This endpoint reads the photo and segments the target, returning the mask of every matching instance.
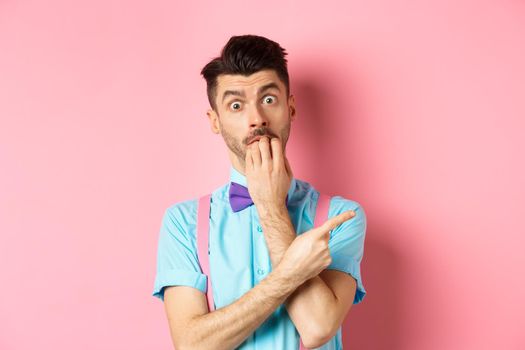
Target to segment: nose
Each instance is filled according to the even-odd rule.
[[[254,106],[249,111],[249,116],[248,118],[250,126],[250,129],[257,129],[263,127],[269,127],[269,120],[262,110],[261,110],[259,106]]]

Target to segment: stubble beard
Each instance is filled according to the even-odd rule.
[[[235,155],[239,161],[242,166],[245,167],[246,149],[248,145],[247,143],[256,136],[266,135],[270,135],[272,137],[278,137],[267,128],[263,127],[255,130],[251,136],[241,141],[239,141],[225,129],[223,128],[221,123],[221,134],[227,146]],[[283,145],[283,149],[286,150],[286,146],[289,136],[291,124],[290,119],[285,127],[281,131],[279,137]]]

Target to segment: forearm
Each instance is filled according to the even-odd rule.
[[[268,248],[272,267],[277,267],[286,251],[296,237],[296,232],[289,215],[288,211],[286,207],[282,207],[280,208],[267,208],[269,209],[258,208],[259,215],[265,238]]]
[[[287,272],[276,269],[269,274],[266,278],[233,303],[229,305],[195,318],[190,322],[187,332],[188,339],[183,349],[212,349],[223,350],[236,348],[264,322],[287,297],[298,287],[299,283],[292,276],[288,276]]]
[[[289,296],[285,302],[285,306],[289,315],[302,337],[307,337],[319,340],[330,334],[335,326],[337,315],[337,300],[333,292],[319,276],[315,276],[305,282],[300,286]],[[287,210],[275,209],[275,210],[260,210],[260,217],[273,266],[277,266],[288,248],[297,235],[290,218]]]
[[[337,300],[333,292],[319,276],[315,276],[304,283],[300,286],[289,296],[285,302],[286,309],[301,335],[309,335],[309,338],[313,340],[316,345],[311,347],[317,347],[329,340],[329,337],[338,326],[338,314],[337,310],[338,306]]]

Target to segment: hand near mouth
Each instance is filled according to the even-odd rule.
[[[273,210],[287,210],[285,201],[293,175],[290,166],[283,149],[281,140],[276,137],[270,139],[268,136],[263,136],[248,144],[246,155],[246,175],[249,193],[260,214],[266,214]]]

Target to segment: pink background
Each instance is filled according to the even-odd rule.
[[[1,1],[0,6],[0,349],[170,349],[171,341],[162,303],[152,296],[158,232],[163,211],[170,204],[211,191],[227,182],[230,165],[222,138],[211,133],[204,111],[208,108],[204,81],[198,72],[234,34],[261,34],[279,42],[288,52],[291,87],[298,105],[298,120],[293,124],[288,153],[295,177],[308,181],[324,192],[346,196],[363,204],[369,219],[362,272],[368,294],[363,303],[352,308],[343,326],[345,349],[525,349],[523,326],[525,286],[524,275],[525,125],[525,3],[521,1],[397,1],[250,2],[98,1]]]

